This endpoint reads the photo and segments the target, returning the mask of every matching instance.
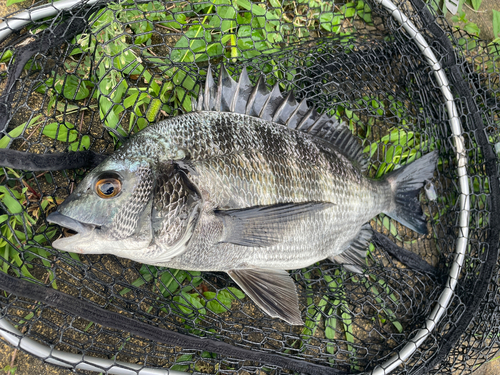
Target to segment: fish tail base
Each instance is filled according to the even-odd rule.
[[[425,214],[424,216],[418,197],[420,190],[426,182],[432,179],[437,162],[438,154],[435,150],[410,164],[400,168],[387,175],[386,179],[390,185],[394,194],[394,202],[392,210],[384,213],[409,228],[421,234],[428,234]]]

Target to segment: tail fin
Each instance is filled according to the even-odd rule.
[[[425,217],[418,199],[418,195],[425,182],[432,179],[437,164],[438,152],[434,151],[413,162],[386,175],[386,179],[391,186],[394,194],[395,208],[390,212],[384,212],[384,213],[411,229],[419,233],[424,234],[428,233]]]

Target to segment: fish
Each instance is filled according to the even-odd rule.
[[[296,286],[287,271],[306,267],[326,259],[344,266],[348,271],[363,273],[368,245],[373,233],[368,222],[382,212],[419,234],[428,234],[426,219],[418,198],[424,182],[432,180],[438,157],[434,151],[377,179],[367,178],[368,159],[359,142],[346,125],[308,105],[306,99],[298,102],[292,92],[282,94],[278,84],[268,91],[263,75],[253,85],[245,68],[236,82],[222,65],[218,80],[208,68],[205,85],[193,105],[193,111],[158,122],[131,136],[127,142],[86,175],[72,194],[47,217],[48,222],[73,230],[76,234],[55,240],[52,245],[55,249],[83,254],[111,254],[146,264],[193,271],[225,271],[243,291],[269,316],[282,319],[292,325],[303,325]]]

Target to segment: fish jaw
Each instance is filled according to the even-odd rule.
[[[146,248],[149,244],[149,240],[145,239],[141,241],[119,240],[108,240],[102,236],[101,227],[93,224],[83,223],[71,218],[56,211],[47,217],[47,221],[72,230],[78,233],[69,237],[63,237],[54,241],[51,245],[58,250],[72,252],[82,254],[108,254],[112,253],[120,256],[119,252],[124,252],[140,250]]]
[[[47,217],[47,221],[61,226],[74,231],[80,234],[85,234],[92,231],[96,228],[96,225],[82,223],[56,211],[51,214]]]

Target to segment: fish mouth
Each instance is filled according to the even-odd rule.
[[[92,231],[96,228],[96,225],[82,223],[76,220],[62,214],[56,211],[51,214],[46,218],[49,223],[53,223],[76,232],[79,234],[86,234]]]

